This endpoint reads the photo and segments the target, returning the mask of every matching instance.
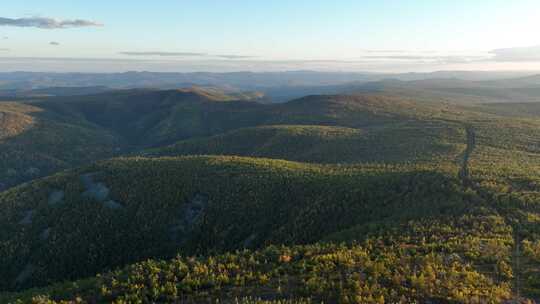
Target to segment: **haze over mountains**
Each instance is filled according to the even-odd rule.
[[[302,71],[294,72],[276,72],[256,73],[248,72],[226,73],[166,73],[132,72],[113,74],[55,73],[36,73],[24,72],[0,73],[0,96],[11,97],[82,95],[122,89],[144,88],[161,89],[176,89],[190,87],[212,87],[229,94],[250,91],[264,95],[266,102],[282,102],[312,94],[335,94],[357,92],[396,92],[400,94],[427,94],[431,97],[462,99],[471,102],[521,101],[519,102],[535,101],[540,85],[540,77],[532,72],[490,72],[456,71],[425,73],[386,74],[370,73],[350,73]]]

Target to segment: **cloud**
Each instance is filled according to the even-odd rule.
[[[5,52],[10,51],[10,49],[4,48],[0,48],[0,51]]]
[[[60,44],[61,43],[54,41],[52,41],[48,44],[54,46],[59,46]]]
[[[256,56],[238,55],[216,55],[216,57],[226,59],[243,59],[256,58]]]
[[[489,52],[492,54],[495,56],[491,59],[499,62],[509,62],[536,61],[540,61],[540,44],[539,46],[525,47],[510,48],[496,49]]]
[[[442,58],[438,56],[431,56],[411,55],[376,55],[370,56],[372,55],[368,56],[364,56],[361,58],[370,59],[375,59],[396,60],[430,60]]]
[[[139,52],[127,51],[125,52],[120,52],[119,54],[123,55],[134,56],[155,56],[174,57],[197,57],[206,56],[208,55],[204,53],[186,52]]]
[[[5,40],[10,39],[6,36],[3,36],[2,39]]]
[[[104,26],[102,24],[92,21],[80,19],[68,20],[59,20],[51,18],[38,17],[24,18],[16,18],[16,19],[0,17],[0,26],[27,27],[32,27],[44,29],[55,29],[74,28],[81,27]]]
[[[430,56],[422,55],[407,55],[375,55],[363,56],[362,59],[372,60],[391,61],[405,61],[421,63],[421,62],[436,63],[440,64],[461,63],[467,63],[486,60],[486,56],[464,55],[428,55]]]
[[[389,54],[399,54],[420,53],[426,53],[424,54],[432,53],[436,53],[439,51],[431,50],[416,50],[386,49],[363,49],[362,52],[368,53]]]
[[[256,58],[256,56],[239,55],[229,54],[222,54],[216,55],[204,53],[192,52],[177,52],[155,51],[146,51],[142,52],[136,51],[126,51],[118,53],[122,55],[135,56],[151,56],[174,57],[211,57],[231,60],[234,59],[245,59]]]

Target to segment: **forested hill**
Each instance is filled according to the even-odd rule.
[[[461,152],[464,130],[458,125],[434,121],[422,123],[414,122],[396,125],[385,125],[385,127],[373,127],[355,128],[331,126],[309,125],[272,125],[239,129],[213,136],[185,140],[169,146],[147,150],[141,154],[145,156],[157,157],[162,156],[195,155],[236,155],[260,157],[268,157],[314,163],[360,163],[367,162],[390,163],[413,162],[431,162],[435,160],[441,160],[456,159]]]
[[[85,96],[45,98],[28,103],[0,103],[1,177],[11,186],[44,174],[49,176],[0,191],[0,249],[1,303],[52,303],[66,301],[85,303],[203,303],[218,299],[223,303],[488,303],[523,302],[540,297],[540,208],[540,119],[533,104],[460,106],[442,102],[373,95],[308,96],[279,105],[268,105],[211,92],[134,90]],[[32,167],[34,175],[20,174]]]
[[[346,168],[295,163],[273,160],[230,157],[187,157],[151,159],[137,158],[116,159],[78,170],[54,176],[2,193],[0,203],[5,207],[0,219],[2,256],[9,262],[2,266],[3,288],[39,285],[49,282],[82,277],[150,257],[171,257],[178,253],[199,253],[246,248],[256,248],[270,244],[302,244],[318,241],[326,236],[357,225],[365,225],[392,218],[397,221],[434,215],[452,214],[468,208],[465,203],[469,198],[459,188],[453,172],[434,170],[430,167],[363,166]],[[33,275],[25,276],[25,270]],[[407,205],[406,212],[400,212]]]
[[[386,161],[432,157],[432,152],[447,151],[454,154],[456,141],[463,143],[462,136],[454,137],[456,132],[461,132],[462,126],[434,120],[446,107],[383,96],[311,96],[279,105],[262,105],[244,96],[229,96],[214,90],[128,90],[85,96],[77,96],[44,98],[30,102],[0,102],[1,123],[0,142],[0,190],[11,186],[69,168],[114,156],[137,153],[151,147],[160,147],[180,141],[223,134],[245,128],[276,125],[304,125],[328,127],[345,127],[361,131],[366,140],[349,152],[337,152],[337,157],[326,159],[328,151],[314,152],[314,156],[292,157],[285,150],[304,149],[300,146],[287,148],[282,146],[284,153],[263,153],[258,155],[295,160],[321,160],[325,162],[361,162],[377,160]],[[387,153],[371,153],[377,149],[389,150],[393,144],[393,138],[402,139],[402,143],[408,151],[402,155],[391,155]],[[245,145],[255,138],[268,136],[268,129],[249,129],[261,134],[242,141]],[[310,132],[308,141],[317,140],[319,132]],[[199,149],[200,153],[213,153],[218,151]],[[420,131],[423,136],[411,136]],[[420,147],[428,146],[422,153]],[[345,153],[355,154],[345,157]]]
[[[225,301],[245,297],[258,298],[270,293],[274,299],[306,297],[327,302],[360,301],[372,299],[404,302],[449,299],[458,302],[490,301],[499,302],[514,297],[511,286],[514,275],[512,267],[513,227],[499,207],[480,194],[463,187],[455,166],[449,165],[446,170],[427,166],[340,166],[308,165],[275,160],[228,157],[186,157],[153,159],[136,158],[112,160],[38,181],[6,192],[0,198],[7,211],[3,219],[2,249],[9,262],[2,268],[5,288],[18,288],[80,277],[151,257],[160,258],[198,254],[208,258],[179,258],[161,262],[153,260],[87,280],[6,296],[7,300],[16,298],[29,299],[37,294],[50,295],[56,299],[74,299],[78,296],[85,301],[202,301],[218,297]],[[350,245],[337,245],[344,241]]]

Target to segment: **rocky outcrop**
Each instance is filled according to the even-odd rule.
[[[64,191],[58,190],[54,190],[50,192],[48,198],[48,205],[51,206],[55,206],[60,204],[63,202],[65,194]]]
[[[170,229],[171,238],[177,242],[183,242],[203,215],[206,208],[208,206],[209,200],[208,196],[201,194],[195,194],[193,198],[183,205],[176,222],[173,225]]]
[[[120,203],[109,198],[110,193],[110,189],[103,183],[94,181],[94,177],[100,173],[98,172],[94,172],[81,175],[80,179],[84,186],[85,190],[82,194],[85,197],[93,199],[103,204],[106,208],[117,210],[122,209],[125,207]]]
[[[28,225],[32,224],[33,218],[35,214],[35,211],[33,210],[29,210],[24,213],[24,217],[19,221],[19,224],[24,225]]]

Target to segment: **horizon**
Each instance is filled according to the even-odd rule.
[[[186,72],[180,71],[160,71],[138,70],[112,71],[105,71],[101,72],[91,71],[42,71],[22,70],[0,71],[0,74],[15,74],[19,73],[24,74],[85,74],[93,75],[104,74],[110,75],[121,74],[139,73],[142,74],[146,73],[153,74],[218,74],[241,74],[245,73],[260,74],[314,73],[327,74],[343,74],[366,75],[392,76],[409,75],[431,75],[449,73],[472,74],[476,73],[485,74],[516,74],[525,76],[508,77],[508,79],[540,75],[540,70],[435,70],[426,72],[416,71],[393,72],[373,71],[363,71],[365,70],[352,71],[328,70],[292,69],[290,70],[263,70],[259,71],[247,70],[221,71],[190,71]],[[459,79],[459,77],[435,77],[429,79]],[[383,78],[386,79],[393,79],[391,78]]]
[[[418,0],[381,2],[342,0],[330,4],[323,1],[299,1],[292,3],[282,0],[263,4],[240,0],[223,3],[211,1],[163,1],[158,5],[120,1],[109,3],[103,0],[87,3],[59,0],[45,5],[36,0],[31,0],[24,3],[5,3],[5,13],[0,16],[0,71],[87,72],[123,72],[127,71],[178,72],[288,71],[295,70],[396,73],[413,72],[423,73],[443,70],[484,71],[540,71],[540,41],[531,34],[540,24],[536,17],[540,11],[540,3],[532,0],[506,1],[443,1],[435,3]]]

